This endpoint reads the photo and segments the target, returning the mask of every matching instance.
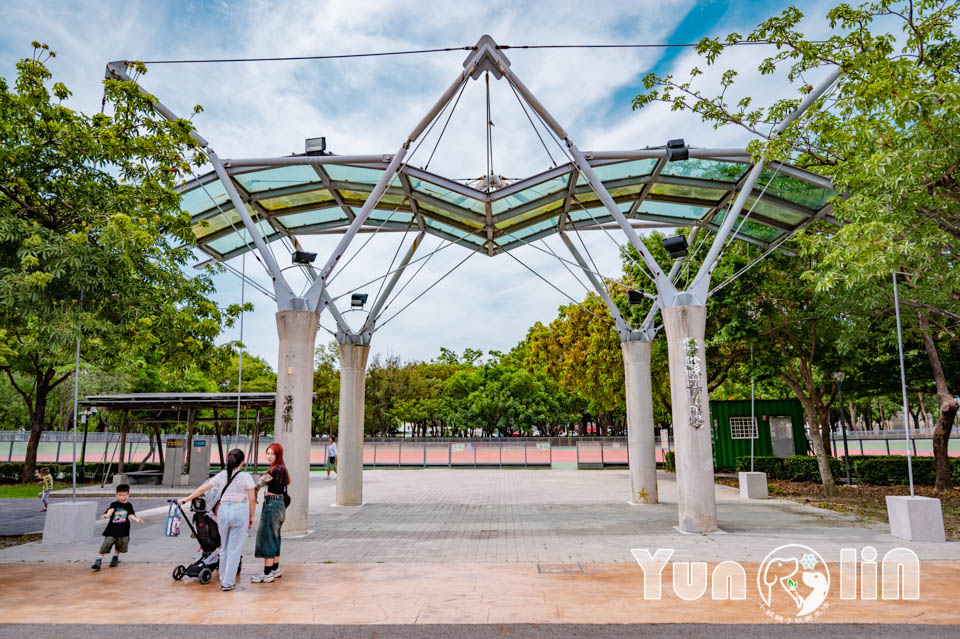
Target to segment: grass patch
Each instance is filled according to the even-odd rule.
[[[30,534],[15,536],[10,536],[0,537],[0,548],[3,548],[28,543],[42,540],[42,533],[32,533]]]
[[[8,484],[0,485],[0,498],[17,498],[26,499],[31,498],[36,499],[40,491],[40,486],[36,483],[30,483],[24,484]],[[71,488],[72,483],[54,482],[54,490],[66,489]],[[78,484],[78,488],[83,485]]]
[[[883,486],[861,485],[848,486],[838,485],[839,494],[832,498],[824,498],[821,483],[809,482],[797,482],[782,480],[769,480],[768,485],[770,494],[797,502],[846,514],[852,514],[861,519],[888,523],[885,496],[890,495],[909,495],[909,486]],[[941,502],[945,531],[947,539],[960,540],[960,488],[946,493],[936,493],[931,486],[915,486],[916,495],[938,498]],[[717,479],[722,484],[737,488],[739,484],[737,479]]]

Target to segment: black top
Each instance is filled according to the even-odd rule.
[[[110,505],[107,510],[113,509],[113,513],[108,524],[104,529],[103,536],[108,537],[128,537],[130,533],[130,526],[129,517],[136,514],[131,502],[122,503],[118,501],[114,501]]]
[[[285,487],[287,484],[287,477],[285,469],[282,467],[277,467],[274,472],[270,473],[272,478],[266,485],[267,491],[272,494],[283,494]]]

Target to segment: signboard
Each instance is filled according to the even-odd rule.
[[[193,443],[194,448],[195,447],[205,447],[207,443],[206,440],[200,439],[195,439]]]
[[[539,452],[546,452],[550,450],[550,442],[538,442],[536,445],[536,450]]]
[[[175,448],[179,447],[182,448],[185,444],[185,440],[179,439],[169,439],[165,441],[168,448]]]
[[[455,453],[462,452],[466,450],[466,443],[453,443],[451,447],[451,451]]]

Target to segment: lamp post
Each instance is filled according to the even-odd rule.
[[[851,472],[851,464],[849,455],[847,435],[847,431],[845,423],[843,410],[844,406],[842,396],[842,382],[846,375],[841,371],[833,372],[833,378],[837,383],[840,407],[840,417],[844,449],[844,454],[846,477],[846,481],[848,486],[852,485]]]

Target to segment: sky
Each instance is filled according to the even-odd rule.
[[[486,33],[502,45],[617,44],[695,42],[703,37],[749,32],[757,21],[780,12],[790,3],[776,0],[653,0],[591,3],[570,1],[465,3],[432,1],[268,2],[38,2],[6,0],[0,12],[0,77],[13,78],[17,59],[31,55],[30,41],[46,42],[58,55],[49,64],[55,78],[74,92],[67,106],[90,114],[99,110],[105,64],[110,61],[269,57],[397,51],[473,45]],[[196,64],[150,64],[140,83],[181,116],[188,117],[195,104],[205,108],[192,122],[221,157],[259,157],[303,152],[304,138],[326,136],[328,150],[338,154],[394,153],[419,120],[460,73],[466,50],[426,54],[320,61]],[[511,253],[557,287],[553,288],[510,257],[475,255],[447,275],[470,251],[454,245],[435,255],[394,301],[384,320],[440,280],[374,335],[371,354],[429,361],[445,348],[510,351],[535,322],[550,323],[561,306],[585,297],[584,278],[575,279],[555,257],[525,246]],[[691,49],[513,49],[506,51],[514,71],[584,150],[611,150],[660,145],[677,137],[696,147],[745,145],[751,137],[736,129],[715,130],[695,117],[656,104],[636,113],[630,106],[648,72],[686,74],[694,65],[706,66]],[[482,82],[470,82],[440,142],[436,129],[410,163],[422,167],[436,142],[429,170],[451,178],[477,178],[485,174],[485,91]],[[505,82],[491,81],[494,172],[515,179],[549,168],[552,164]],[[249,351],[276,366],[278,345],[274,302],[227,273],[215,276],[217,303],[223,306],[245,299],[256,307],[244,317],[243,341]],[[709,93],[723,69],[734,68],[742,75],[735,92],[766,103],[795,93],[781,76],[761,78],[755,68],[764,52],[753,46],[731,49],[714,69],[698,79],[698,85]],[[357,236],[342,262],[363,248],[330,286],[334,296],[384,274],[403,237],[398,233]],[[605,276],[620,276],[619,246],[626,241],[622,233],[584,232],[589,253]],[[804,1],[805,33],[813,38],[827,31],[824,16],[831,3]],[[339,237],[305,235],[300,242],[323,263]],[[270,287],[262,267],[249,256],[230,263]],[[348,312],[345,317],[355,329],[364,321],[362,312]],[[439,238],[427,235],[421,255],[442,244]],[[545,240],[556,253],[568,257],[558,237]],[[224,331],[221,341],[240,339],[239,326]],[[278,243],[273,247],[282,266],[290,262]],[[333,328],[332,318],[324,314],[320,325]],[[333,337],[320,330],[318,344]],[[360,292],[376,293],[376,283]]]

